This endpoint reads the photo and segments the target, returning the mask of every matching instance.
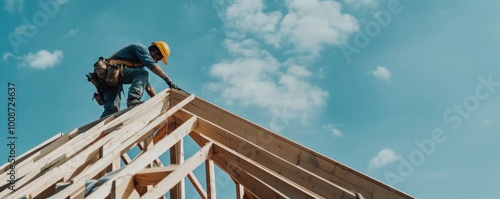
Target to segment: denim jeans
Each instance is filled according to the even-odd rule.
[[[120,93],[123,89],[123,84],[131,84],[128,94],[127,101],[136,100],[140,100],[144,92],[145,87],[148,83],[148,73],[143,67],[139,68],[128,68],[128,67],[124,69],[124,75],[119,85],[115,86],[111,86],[107,85],[104,81],[100,81],[105,87],[103,92],[105,104],[104,105],[104,111],[101,116],[101,118],[109,115],[119,111],[120,109],[120,99],[121,101]]]

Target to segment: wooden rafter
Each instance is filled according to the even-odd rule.
[[[165,193],[170,192],[170,198],[182,199],[186,198],[184,180],[186,176],[202,199],[210,199],[217,198],[216,190],[217,182],[215,167],[226,173],[235,183],[236,199],[268,198],[374,198],[403,199],[412,197],[329,158],[309,149],[192,95],[187,95],[177,90],[165,90],[143,104],[117,113],[75,129],[67,134],[58,134],[22,155],[16,161],[16,191],[7,190],[8,184],[1,185],[0,198],[43,198],[47,197],[60,198],[165,198]],[[188,134],[201,148],[193,155],[184,160],[184,139]],[[6,182],[11,164],[4,164],[1,168],[0,181]],[[192,171],[203,164],[205,168],[202,178],[206,183],[201,183]],[[128,153],[135,145],[141,151],[132,160]],[[168,151],[170,155],[170,162],[162,162],[159,157]],[[95,182],[93,187],[89,187],[88,182]]]

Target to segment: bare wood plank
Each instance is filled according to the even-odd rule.
[[[215,176],[214,165],[213,160],[209,160],[211,159],[205,161],[206,172],[207,190],[207,198],[210,199],[216,199],[216,191]]]
[[[244,186],[247,190],[253,194],[251,195],[257,195],[261,198],[266,199],[284,199],[288,197],[271,186],[267,184],[230,163],[215,156],[210,157],[214,162],[216,164],[236,181]]]
[[[88,156],[84,163],[83,163],[80,165],[76,166],[70,171],[65,171],[66,173],[63,177],[63,181],[66,182],[72,177],[83,171],[89,167],[93,164],[100,158],[102,157],[101,151],[100,150],[96,150]],[[62,161],[66,161],[68,159],[66,159]]]
[[[236,186],[236,199],[243,199],[244,197],[245,192],[244,188],[241,184],[237,183],[235,184]]]
[[[172,164],[176,164],[181,165],[184,161],[184,159],[183,140],[181,140],[175,144],[170,150],[170,163]],[[185,185],[184,178],[179,181],[179,182],[174,188],[170,190],[170,198],[173,199],[184,199],[185,197]],[[169,127],[167,132],[170,133],[178,125],[175,121],[176,119],[172,117],[170,118],[169,119]]]
[[[160,140],[166,136],[167,132],[168,125],[164,127],[159,130],[158,130],[157,134],[153,137],[153,142],[156,143]]]
[[[362,189],[369,192],[373,190],[374,186],[362,187],[357,186],[358,182],[370,182],[367,184],[375,184],[388,190],[393,190],[392,198],[398,198],[399,196],[407,198],[414,198],[407,194],[393,188],[381,182],[367,176],[357,171],[309,149],[291,141],[266,129],[252,123],[242,118],[207,102],[198,98],[184,108],[185,109],[226,129],[248,140],[250,140],[255,144],[283,158],[293,164],[299,164],[298,157],[301,151],[306,151],[314,155],[318,162],[318,166],[320,170],[325,170],[326,172],[315,173],[323,178],[327,179],[336,184],[346,184],[345,188],[352,192]],[[356,181],[347,181],[334,175],[330,170],[336,167],[341,167],[351,172]],[[172,92],[171,100],[176,104],[176,100],[183,99],[184,94],[177,92]]]
[[[117,170],[121,168],[121,165],[120,158],[116,158],[114,162],[113,160],[113,162],[108,168],[108,172],[111,172]]]
[[[37,157],[41,155],[46,154],[46,150],[51,152],[58,147],[64,144],[69,140],[70,140],[70,134],[65,134],[67,135],[63,135],[46,146],[42,148],[41,148],[30,155],[25,157],[23,161],[16,160],[16,176],[18,176],[18,179],[22,177],[23,178],[27,177],[26,174],[30,171],[29,168],[33,163]],[[0,182],[6,182],[10,179],[6,172],[4,172],[0,174]],[[19,183],[15,183],[17,184],[15,185],[19,187]],[[0,192],[2,191],[1,189]]]
[[[134,173],[143,169],[147,164],[147,162],[150,162],[161,155],[176,143],[191,132],[195,128],[197,124],[197,117],[192,118],[184,123],[171,134],[164,138],[154,145],[152,149],[138,157],[134,161],[124,168],[113,177],[104,184],[97,190],[88,197],[101,198],[106,197],[109,193],[109,188],[111,185],[110,181],[116,180],[117,186],[121,185],[122,181],[121,178],[128,173]]]
[[[126,153],[125,153],[120,156],[120,157],[122,161],[123,161],[125,165],[128,165],[131,161],[132,163],[132,161],[128,154]]]
[[[212,152],[212,148],[213,144],[209,143],[200,149],[200,150],[187,160],[177,169],[157,184],[153,189],[149,191],[141,197],[146,199],[153,198],[157,198],[164,195],[167,191],[171,189],[179,182],[191,172],[195,169],[211,156]]]
[[[29,170],[26,165],[32,166],[34,161],[38,160],[42,157],[59,148],[59,147],[80,134],[95,126],[100,123],[102,119],[101,120],[97,120],[80,127],[74,129],[66,134],[62,133],[59,133],[37,146],[27,152],[16,158],[17,175],[24,176],[23,170]]]
[[[33,164],[33,161],[38,155],[43,153],[47,148],[52,149],[63,144],[70,139],[70,135],[65,135],[61,133],[52,137],[48,143],[43,143],[38,146],[43,145],[43,147],[39,147],[37,150],[29,151],[23,154],[23,157],[19,159],[16,159],[15,165],[7,163],[2,166],[5,171],[0,174],[0,182],[5,182],[5,184],[0,187],[0,195],[4,195],[8,193],[5,192],[13,192],[7,188],[10,184],[9,179],[10,181],[10,176],[7,171],[9,170],[11,166],[15,167],[16,176],[16,188],[17,190],[20,186],[18,182],[20,179],[28,177],[26,175],[30,170],[26,169],[26,165]]]
[[[116,141],[111,140],[111,142],[115,142],[118,146],[122,147],[118,150],[120,154],[114,153],[118,155],[124,153],[123,149],[131,147],[132,143],[138,142],[148,136],[157,129],[158,126],[165,122],[167,118],[182,107],[182,105],[187,103],[195,97],[193,95],[177,106],[170,109],[163,115],[156,117],[153,121],[148,123],[146,127],[143,128],[141,125],[134,125],[136,122],[129,124],[135,129],[141,129],[140,133],[136,133],[136,130],[132,131],[133,135],[132,137],[127,137],[128,133],[125,135],[121,135],[121,137],[125,137],[126,143],[122,143],[123,138],[117,137],[121,139],[116,139]],[[105,164],[111,156],[109,155],[99,160],[100,164]],[[73,180],[76,181],[81,181],[84,179],[86,179],[89,174],[81,174],[79,180]],[[67,193],[59,193],[62,194],[66,194],[71,191],[70,186],[63,191],[66,191]],[[98,164],[92,165],[97,166]],[[78,183],[73,183],[76,184]]]
[[[188,175],[188,178],[191,182],[198,193],[202,199],[207,199],[207,194],[206,192],[199,181],[194,174],[195,173],[190,172]]]
[[[309,190],[326,198],[338,198],[346,194],[355,197],[355,194],[320,177],[304,169],[291,164],[282,159],[257,146],[252,143],[237,136],[232,133],[220,128],[205,120],[200,118],[198,127],[195,131],[200,133],[222,144],[232,150],[237,152],[241,155],[245,156],[255,162],[262,165],[267,168],[295,183]]]
[[[88,153],[92,153],[93,151],[85,148],[86,153],[80,153],[83,148],[94,141],[101,136],[101,132],[110,127],[113,127],[121,123],[126,122],[133,119],[134,114],[149,113],[158,112],[158,108],[154,109],[154,103],[150,100],[141,105],[145,109],[133,109],[130,111],[123,114],[122,117],[117,118],[110,121],[105,120],[97,125],[88,130],[91,131],[84,136],[78,136],[61,146],[57,152],[52,152],[38,161],[36,164],[33,164],[31,170],[28,175],[17,183],[20,187],[14,194],[21,196],[24,194],[31,193],[34,195],[41,190],[53,184],[53,180],[48,175],[40,176],[44,180],[37,180],[36,185],[32,184],[32,186],[25,186],[27,182],[33,180],[33,177],[37,177],[40,170],[40,165],[45,165],[47,161],[50,161],[54,158],[65,157],[71,157],[72,161],[66,161],[63,163],[57,163],[62,165],[58,166],[59,169],[49,171],[57,174],[62,175],[67,168],[73,168],[69,165],[81,164],[84,160]],[[94,149],[102,146],[107,141],[102,141],[100,145],[96,143],[92,146],[90,148]],[[0,197],[5,197],[14,193],[0,193]],[[157,98],[156,101],[161,102],[161,98]],[[107,139],[105,137],[97,142]],[[149,115],[149,117],[154,117],[153,115]],[[160,113],[163,109],[159,109]],[[78,151],[79,153],[75,155]]]
[[[211,159],[213,160],[216,165],[224,171],[237,183],[242,184],[245,188],[245,196],[255,196],[256,194],[264,198],[277,198],[275,199],[289,198],[269,185],[265,183],[251,175],[227,162],[217,157],[212,155]],[[191,133],[190,136],[198,145],[202,146],[209,142],[208,140],[200,136],[195,133]],[[256,197],[250,197],[253,198],[258,198]]]
[[[246,199],[258,199],[258,197],[253,194],[253,193],[248,190],[249,189],[244,188],[244,196],[242,196]]]
[[[226,147],[214,140],[196,132],[191,134],[191,137],[196,140],[206,140],[214,143],[214,156],[226,162],[226,165],[237,168],[235,174],[236,176],[241,175],[240,173],[244,171],[267,183],[272,187],[284,194],[290,197],[295,198],[324,198],[298,185],[275,173],[270,170],[259,165],[259,164],[244,156],[240,155],[236,152]]]
[[[125,152],[124,150],[129,148],[135,143],[145,138],[161,127],[162,124],[166,122],[166,118],[167,118],[182,107],[182,105],[187,103],[195,97],[193,96],[189,97],[186,101],[180,104],[176,107],[173,107],[165,112],[167,113],[156,117],[152,122],[146,117],[141,118],[132,122],[127,125],[129,129],[125,128],[121,129],[117,132],[113,132],[117,135],[117,138],[109,141],[116,144],[112,146],[121,147],[118,149],[113,150],[112,154],[106,156],[99,160],[96,164],[92,165],[92,169],[80,174],[78,179],[75,179],[73,185],[78,184],[83,184],[85,179],[94,175],[93,172],[99,171],[99,170],[102,165],[109,164],[113,157],[118,157]],[[70,186],[58,194],[62,197],[66,197],[74,189]],[[96,143],[90,147],[90,148],[95,147]],[[141,121],[149,121],[145,123]],[[147,124],[145,127],[141,125]],[[127,142],[123,143],[124,139]],[[131,136],[127,135],[131,134]],[[105,139],[106,137],[102,138]],[[97,141],[100,142],[101,140]]]
[[[164,167],[146,168],[138,172],[134,175],[134,181],[136,185],[136,186],[140,186],[155,185],[161,180],[171,173],[172,172],[180,166],[176,165],[169,165],[171,166]]]
[[[158,128],[158,124],[164,122],[161,115],[153,121],[140,131],[135,133],[132,137],[128,138],[127,134],[123,134],[126,140],[125,142],[116,142],[120,148],[115,148],[111,153],[106,156],[102,158],[97,162],[90,168],[84,172],[80,173],[80,174],[72,180],[76,183],[73,184],[80,184],[84,183],[84,180],[94,175],[94,173],[98,172],[101,167],[111,161],[114,156],[118,157],[126,151],[133,145],[137,142],[140,142],[140,140],[145,139],[153,133]],[[57,195],[65,195],[71,192],[74,187],[70,186]],[[140,155],[147,152],[141,151]],[[162,117],[167,117],[166,115]],[[145,133],[143,132],[148,131]],[[136,161],[136,159],[133,160]],[[130,124],[133,125],[135,124]]]
[[[144,153],[151,149],[153,146],[153,139],[151,134],[150,136],[149,136],[142,142],[144,147],[142,150],[143,152]],[[147,167],[152,168],[154,166],[155,162],[156,161],[152,161]],[[159,161],[158,157],[157,159],[154,159]]]
[[[34,147],[21,155],[16,157],[16,166],[20,166],[23,161],[27,158],[31,156],[35,153],[40,151],[43,148],[50,144],[64,135],[64,133],[59,133],[51,137],[45,141]],[[8,171],[10,168],[11,163],[8,163],[8,162],[3,165],[0,168],[2,168],[1,173]]]
[[[275,188],[282,193],[292,198],[324,198],[294,183],[289,181],[285,178],[273,173],[265,168],[262,167],[243,156],[239,156],[233,152],[231,152],[226,148],[222,146],[217,145],[214,148],[214,155],[228,162],[235,167],[239,168],[240,170],[236,170],[238,174],[242,173],[238,171],[242,170],[250,174],[267,183],[271,186]]]
[[[157,158],[153,161],[152,165],[154,166],[163,167],[163,164],[159,158]],[[137,145],[137,147],[141,150],[140,154],[137,155],[139,155],[145,151],[144,142],[143,140],[143,142],[139,142]],[[153,144],[155,143],[151,143],[149,144]],[[161,127],[164,128],[166,127]],[[168,126],[168,123],[167,124]]]
[[[134,186],[134,178],[131,176],[127,176],[125,180],[123,181],[127,182],[117,187],[114,181],[113,183],[110,195],[110,199],[125,199],[123,198],[132,199],[136,199],[141,198],[139,194],[136,190]]]
[[[75,178],[79,175],[87,175],[86,180],[95,177],[95,176],[100,177],[104,175],[107,167],[114,161],[113,158],[118,158],[122,152],[122,150],[114,150],[120,143],[135,132],[142,128],[140,126],[147,124],[140,121],[130,124],[131,129],[122,129],[127,132],[112,132],[121,134],[124,137],[119,137],[115,139],[107,137],[105,137],[78,154],[80,157],[74,157],[70,160],[65,161],[62,165],[55,168],[45,175],[38,179],[36,187],[40,187],[52,181],[51,176],[55,176],[67,174],[70,172],[76,175]],[[101,148],[96,148],[100,146],[99,142],[108,143],[113,143],[108,147],[110,148],[109,153],[102,157],[96,162],[82,161],[89,153],[102,152]],[[82,180],[76,182],[62,191],[64,193],[71,195],[79,194],[82,190],[80,187],[84,185],[84,181]],[[36,194],[37,190],[36,189],[27,187],[30,193]],[[70,193],[66,190],[72,190],[76,192]],[[153,133],[152,132],[143,132],[142,134]],[[80,169],[87,167],[84,171],[80,171]],[[77,168],[75,170],[70,168]],[[90,165],[90,167],[86,166]]]

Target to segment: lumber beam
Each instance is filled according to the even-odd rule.
[[[201,99],[197,98],[187,105],[184,109],[221,127],[231,132],[280,157],[291,163],[297,165],[300,161],[299,156],[302,150],[314,155],[317,169],[311,171],[315,174],[354,193],[361,193],[364,195],[371,195],[375,193],[377,189],[386,190],[390,193],[384,195],[384,197],[391,198],[413,198],[412,196],[395,189],[375,179],[369,177],[349,167],[311,150],[270,131],[251,122],[229,112]],[[171,103],[176,103],[186,97],[185,93],[177,92],[171,92]],[[336,169],[347,171],[349,175],[339,176],[340,173],[334,173]],[[381,191],[377,191],[379,194]]]
[[[153,146],[153,148],[138,157],[131,163],[118,172],[114,177],[110,179],[92,194],[88,197],[97,198],[105,198],[109,193],[111,185],[111,182],[116,180],[117,187],[123,183],[123,178],[129,173],[134,173],[139,171],[143,169],[147,164],[155,159],[165,152],[185,136],[189,134],[197,125],[197,118],[193,117],[184,123],[173,132],[169,135],[160,140],[158,143]]]
[[[216,157],[223,162],[225,166],[235,168],[231,169],[237,173],[233,174],[237,176],[245,172],[251,175],[268,184],[280,192],[292,198],[323,198],[315,193],[300,186],[292,182],[255,162],[248,158],[239,154],[214,140],[203,135],[196,131],[189,136],[196,140],[207,140],[204,142],[214,142],[214,158]]]
[[[128,125],[131,129],[121,129],[117,132],[113,132],[118,136],[114,140],[116,147],[109,147],[111,148],[115,148],[112,153],[107,155],[102,158],[95,164],[91,166],[92,168],[87,171],[82,173],[73,180],[74,181],[73,185],[58,193],[61,198],[65,197],[74,191],[71,187],[76,184],[84,184],[86,179],[93,177],[94,173],[99,170],[102,165],[109,165],[114,158],[118,158],[123,154],[133,145],[141,141],[152,134],[152,133],[160,128],[166,123],[166,119],[181,108],[185,104],[194,98],[193,95],[178,106],[173,107],[166,111],[167,112],[156,117],[151,121],[145,117],[143,119],[145,120],[138,120]],[[190,129],[192,127],[192,123],[188,123],[188,127],[185,127],[181,130],[185,130],[184,128]],[[141,156],[145,154],[151,152],[149,151],[145,152]],[[112,183],[108,183],[108,187],[110,187]],[[137,158],[132,161],[136,162]],[[196,118],[195,120],[190,122],[196,122]],[[143,123],[142,121],[148,121]],[[177,140],[176,138],[171,140]],[[146,124],[146,126],[142,125]],[[157,158],[157,156],[153,158]],[[149,161],[149,163],[153,161]]]
[[[179,165],[183,164],[184,160],[183,140],[181,140],[175,144],[170,150],[170,164],[175,164]],[[173,199],[184,199],[185,197],[185,185],[184,178],[179,181],[179,182],[174,188],[170,190],[170,198]],[[170,134],[177,126],[176,118],[174,117],[170,117],[169,120],[167,134]]]
[[[125,198],[130,199],[136,199],[140,198],[140,194],[136,191],[135,187],[134,178],[131,176],[127,176],[124,181],[126,182],[117,187],[115,182],[113,182],[111,191],[110,195],[110,199],[121,199]]]
[[[136,186],[140,186],[155,185],[161,180],[171,173],[172,172],[180,166],[176,165],[171,165],[164,167],[146,168],[138,172],[134,175],[134,182]]]
[[[187,160],[177,169],[158,183],[153,189],[149,191],[140,198],[146,199],[153,198],[157,198],[163,196],[167,190],[171,190],[174,186],[200,165],[212,155],[212,151],[213,143],[207,143],[207,144],[200,149],[200,150]]]
[[[244,188],[240,183],[236,182],[235,181],[236,191],[236,199],[244,199],[244,196],[245,192]]]
[[[34,154],[38,152],[47,146],[51,144],[55,141],[60,138],[65,134],[63,133],[59,133],[51,137],[45,141],[34,147],[16,158],[16,166],[18,166],[26,159],[30,157]],[[8,163],[6,163],[0,167],[1,168],[0,173],[2,173],[2,174],[7,171],[10,170],[10,166],[13,164],[6,162]]]
[[[163,99],[158,94],[158,98],[150,100],[141,105],[143,108],[138,109],[134,108],[117,118],[110,117],[103,120],[88,130],[84,136],[77,136],[59,147],[57,151],[53,151],[37,161],[33,164],[22,168],[29,170],[24,178],[18,181],[16,185],[20,188],[14,192],[0,192],[0,198],[9,197],[19,198],[28,195],[36,195],[46,188],[56,183],[56,179],[65,174],[68,170],[84,163],[90,153],[92,153],[114,137],[104,133],[108,129],[113,128],[122,124],[139,123],[148,121],[157,116],[154,115],[164,111],[168,107],[157,107],[156,105],[167,99],[167,94],[163,94]],[[61,161],[57,162],[44,175],[39,175],[43,170],[43,166],[54,161],[54,159],[61,159]],[[146,114],[140,121],[134,117],[139,114]],[[30,186],[26,186],[27,183],[36,179],[35,183],[31,183]],[[116,136],[116,131],[114,131]]]
[[[356,198],[356,193],[353,193],[318,176],[302,168],[290,163],[271,153],[242,138],[203,119],[200,118],[198,127],[195,131],[218,142],[232,150],[237,152],[241,155],[246,157],[282,176],[291,181],[326,198],[340,198],[344,195],[348,195],[352,198]],[[182,110],[175,115],[183,118],[191,116],[191,114]]]
[[[62,135],[58,133],[56,136],[52,137],[47,145],[41,144],[39,145],[44,145],[43,147],[39,147],[37,150],[29,151],[23,154],[23,157],[19,159],[16,159],[15,167],[16,171],[16,175],[18,179],[22,178],[27,177],[26,174],[30,171],[25,167],[31,167],[34,163],[37,157],[42,156],[53,151],[71,139],[69,134]],[[0,175],[0,182],[7,182],[9,179],[9,175],[6,174],[12,164],[5,163],[2,167],[4,171]],[[4,191],[4,189],[0,189],[0,193]],[[19,185],[16,181],[16,186],[19,187]],[[6,188],[8,186],[1,186]],[[11,190],[6,190],[9,191]]]
[[[198,193],[202,199],[207,199],[207,194],[206,192],[199,181],[194,174],[195,173],[190,172],[188,175],[188,178],[191,182],[195,189]]]
[[[206,179],[207,189],[207,198],[210,199],[216,199],[216,188],[215,177],[214,164],[213,160],[208,159],[208,160],[205,161]]]
[[[270,198],[281,199],[290,198],[285,195],[274,188],[270,185],[249,174],[243,170],[240,169],[230,163],[215,156],[212,156],[211,160],[212,159],[216,165],[224,171],[236,181],[240,184],[244,186],[248,191],[252,193],[252,195],[256,195],[264,199]]]

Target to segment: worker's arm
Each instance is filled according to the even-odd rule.
[[[153,73],[154,73],[160,77],[167,83],[170,88],[178,89],[177,85],[171,80],[161,68],[161,67],[157,65],[151,69]]]
[[[135,51],[135,53],[143,65],[150,69],[152,72],[160,77],[167,83],[170,88],[178,89],[178,88],[174,83],[165,73],[162,69],[157,63],[150,55],[148,49],[144,46],[140,44],[133,44],[128,47]]]

